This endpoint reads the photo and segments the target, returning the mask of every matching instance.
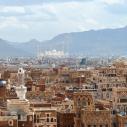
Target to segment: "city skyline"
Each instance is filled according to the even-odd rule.
[[[93,29],[113,28],[117,28],[127,26],[126,22],[127,18],[126,13],[127,1],[123,0],[85,0],[52,0],[26,0],[28,1],[22,0],[23,1],[15,0],[11,1],[7,0],[3,0],[5,1],[0,0],[0,8],[1,6],[0,15],[0,38],[1,38],[12,41],[18,42],[22,42],[30,40],[34,38],[35,38],[42,41],[44,40],[48,40],[59,34],[63,33],[76,32],[85,31]]]

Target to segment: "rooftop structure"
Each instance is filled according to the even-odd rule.
[[[60,58],[65,57],[65,53],[62,51],[58,51],[54,49],[55,50],[47,51],[43,52],[45,53],[41,53],[40,52],[39,57],[43,57],[56,58]]]

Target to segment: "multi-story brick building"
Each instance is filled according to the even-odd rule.
[[[95,106],[92,95],[90,93],[86,92],[82,92],[78,93],[75,93],[74,97],[74,101],[75,107],[76,117],[74,118],[75,122],[75,127],[89,127],[93,126],[97,127],[100,126],[111,127],[111,117],[110,110],[103,109],[102,111],[102,109],[100,110],[99,108],[95,108]]]
[[[113,104],[113,109],[120,113],[121,112],[127,112],[127,88],[125,87],[119,87],[117,88],[113,88],[113,94],[112,98]]]

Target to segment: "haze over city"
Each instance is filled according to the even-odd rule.
[[[0,127],[127,127],[127,0],[0,0]]]

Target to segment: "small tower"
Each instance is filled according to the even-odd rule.
[[[90,111],[94,109],[94,104],[93,99],[91,93],[90,93],[86,91],[84,92],[78,92],[74,93],[74,108],[76,113],[76,117],[74,118],[75,122],[75,127],[81,127],[81,113],[82,109],[84,109],[88,111]]]
[[[23,85],[24,85],[25,72],[26,71],[22,68],[19,68],[18,71],[18,76],[17,74],[18,78],[18,86]]]
[[[26,96],[27,89],[24,85],[25,72],[23,68],[19,68],[18,73],[18,85],[16,87],[16,91],[17,97],[21,100],[25,100],[26,99],[25,94]]]
[[[17,73],[18,79],[18,83],[16,87],[15,88],[18,99],[8,99],[7,102],[7,110],[9,111],[10,115],[15,115],[13,114],[17,115],[18,119],[18,120],[22,121],[26,121],[27,119],[28,114],[30,111],[30,104],[29,100],[27,100],[25,96],[27,91],[27,89],[24,85],[25,72],[23,68],[19,68],[18,71],[18,75]]]

